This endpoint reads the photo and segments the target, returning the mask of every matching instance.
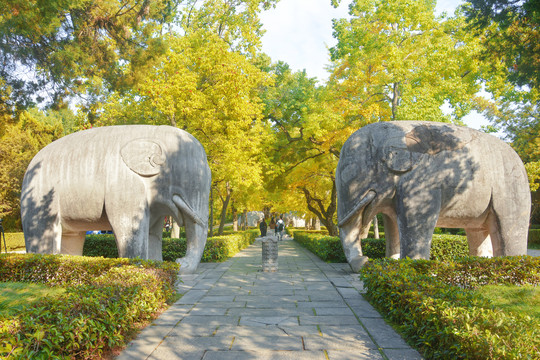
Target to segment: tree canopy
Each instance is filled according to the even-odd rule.
[[[436,0],[349,0],[349,17],[332,22],[337,44],[330,48],[329,81],[320,84],[305,71],[294,71],[278,58],[274,63],[260,48],[264,30],[258,14],[274,5],[280,0],[64,0],[60,1],[6,0],[0,6],[0,161],[4,170],[0,176],[0,216],[18,217],[17,200],[24,170],[33,155],[46,144],[68,133],[89,127],[122,124],[165,124],[185,129],[199,139],[206,150],[212,172],[212,210],[223,215],[240,211],[269,209],[273,212],[295,211],[318,217],[332,234],[337,234],[335,172],[343,142],[357,129],[375,121],[424,120],[460,123],[473,109],[482,112],[490,121],[493,129],[503,129],[508,139],[526,164],[533,192],[540,183],[540,165],[538,64],[538,0],[472,0],[452,16],[435,14]],[[478,95],[483,88],[490,98]]]
[[[13,92],[11,99],[13,106],[23,107],[38,102],[57,104],[73,93],[92,95],[98,93],[102,87],[113,89],[124,89],[135,82],[140,67],[144,67],[151,59],[165,50],[160,33],[162,25],[174,18],[176,5],[174,0],[149,1],[145,0],[104,0],[100,1],[82,0],[49,1],[29,0],[5,0],[0,5],[0,75]]]
[[[474,29],[479,35],[483,36],[485,49],[483,55],[484,61],[494,56],[504,63],[508,73],[508,79],[517,86],[528,86],[532,88],[538,88],[540,84],[540,0],[469,0],[464,8],[469,24],[469,28]]]

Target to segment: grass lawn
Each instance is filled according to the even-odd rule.
[[[7,317],[15,314],[23,308],[23,306],[33,303],[44,297],[52,297],[60,294],[65,290],[60,287],[49,287],[41,284],[12,282],[6,282],[4,283],[0,283],[0,314]]]
[[[533,286],[529,285],[525,286],[495,285],[479,287],[476,292],[480,294],[485,298],[489,299],[495,306],[506,312],[512,312],[530,316],[540,320],[540,286]]]
[[[24,235],[21,231],[17,233],[5,233],[5,237],[7,249],[8,252],[19,251],[25,251],[26,249],[25,244]],[[1,249],[0,253],[1,253],[5,252],[4,241],[4,239],[0,239],[1,241]]]

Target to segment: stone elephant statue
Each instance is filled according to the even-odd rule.
[[[120,257],[162,260],[162,236],[164,217],[170,215],[186,228],[187,250],[185,257],[178,259],[183,273],[193,272],[200,262],[207,238],[208,206],[211,174],[203,147],[192,135],[180,129],[168,126],[128,125],[95,128],[74,133],[55,141],[44,148],[33,158],[24,176],[21,198],[21,214],[27,252],[42,253],[82,255],[86,231],[96,229],[114,231]]]
[[[411,121],[396,121],[370,124],[356,131],[344,144],[336,171],[336,182],[338,202],[338,223],[341,241],[348,261],[353,270],[358,271],[367,260],[361,250],[361,240],[367,236],[371,219],[378,213],[382,213],[385,227],[386,255],[392,257],[429,258],[433,231],[435,227],[465,228],[471,255],[486,256],[525,255],[527,248],[527,235],[531,203],[528,181],[525,169],[518,155],[503,141],[493,136],[469,128],[442,123]]]

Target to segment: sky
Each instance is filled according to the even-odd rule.
[[[280,0],[275,8],[264,12],[260,16],[266,32],[262,39],[262,50],[271,57],[274,62],[280,60],[288,63],[293,71],[306,70],[308,77],[315,77],[323,83],[329,77],[325,67],[329,64],[329,53],[328,49],[336,44],[336,40],[332,36],[332,19],[347,17],[349,0],[342,0],[339,8],[335,9],[331,6],[331,0]],[[456,7],[461,4],[462,0],[438,0],[436,10],[438,14],[445,12],[452,15]],[[481,125],[487,125],[488,121],[478,113],[474,112],[470,114],[463,119],[468,126],[478,129]]]

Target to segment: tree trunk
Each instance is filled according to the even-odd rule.
[[[238,231],[238,213],[236,207],[234,206],[234,202],[231,204],[231,208],[233,216],[233,231]]]
[[[306,187],[302,188],[306,199],[307,206],[310,211],[317,216],[321,223],[326,227],[328,231],[330,236],[338,236],[338,230],[337,226],[333,223],[333,218],[337,208],[337,195],[335,181],[335,177],[331,174],[332,184],[332,190],[330,203],[326,209],[321,199],[314,198]]]
[[[400,97],[400,93],[399,88],[400,83],[399,82],[393,84],[392,104],[392,121],[398,120],[397,119],[397,112],[399,104]]]
[[[314,217],[313,219],[312,217],[312,229],[315,230],[321,230],[321,226],[320,225],[321,223],[319,218],[318,217]]]
[[[247,215],[247,211],[248,210],[244,209],[243,214],[242,229],[243,231],[247,230],[248,224]]]
[[[374,237],[375,239],[379,239],[380,238],[379,236],[378,219],[376,215],[373,220]]]
[[[227,208],[231,198],[232,190],[231,191],[228,181],[226,185],[226,189],[227,195],[226,193],[226,198],[221,197],[223,203],[222,208],[220,222],[218,233],[218,235],[222,235],[224,230],[224,224],[225,226]]]

